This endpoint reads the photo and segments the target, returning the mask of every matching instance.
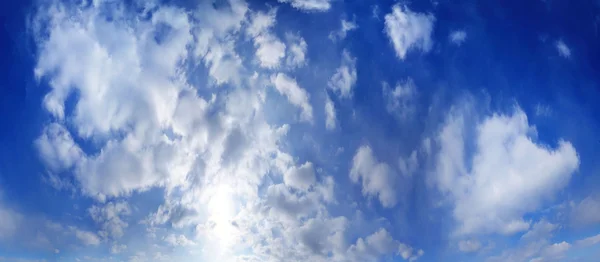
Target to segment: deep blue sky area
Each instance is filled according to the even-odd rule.
[[[0,246],[0,261],[516,261],[597,261],[600,252],[600,0],[475,1],[217,0],[181,1],[51,0],[47,1],[3,1],[0,5]]]

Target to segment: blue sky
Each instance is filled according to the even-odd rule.
[[[0,261],[595,261],[600,255],[600,140],[597,135],[600,130],[600,1],[453,1],[233,0],[193,1],[50,1],[2,3],[0,45],[2,56],[0,66]]]

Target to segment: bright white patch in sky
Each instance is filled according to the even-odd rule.
[[[463,30],[458,30],[450,33],[449,38],[451,42],[459,46],[466,41],[467,35],[467,33]]]
[[[275,25],[277,9],[272,9],[267,13],[258,12],[252,15],[251,21],[252,21],[248,29],[248,33],[254,40],[254,44],[257,49],[256,52],[256,56],[258,59],[261,67],[270,68],[274,68],[279,67],[280,62],[285,56],[286,45],[270,32],[270,29]]]
[[[279,2],[285,3],[289,3],[295,8],[306,11],[327,11],[331,7],[331,3],[329,3],[333,0],[279,0]]]
[[[383,206],[390,208],[397,204],[397,198],[394,183],[397,175],[390,166],[385,163],[379,162],[374,155],[370,146],[361,146],[354,156],[350,173],[350,178],[352,182],[357,183],[362,182],[362,191],[365,196],[372,196],[377,197]]]
[[[288,44],[287,53],[286,65],[291,68],[301,67],[307,64],[307,49],[308,47],[306,41],[300,36],[292,34],[287,34],[286,36]]]
[[[331,130],[335,129],[336,125],[336,113],[335,106],[333,102],[330,98],[328,94],[326,97],[325,104],[325,108],[326,120],[325,124],[327,130]]]
[[[44,166],[42,181],[79,199],[78,216],[64,215],[59,223],[44,217],[31,217],[0,198],[0,241],[32,234],[22,240],[59,255],[94,250],[132,261],[179,261],[191,258],[202,261],[371,261],[428,259],[423,246],[415,245],[413,233],[402,231],[412,216],[401,213],[423,205],[421,199],[435,199],[434,210],[449,210],[449,247],[465,256],[482,254],[494,246],[485,236],[511,236],[520,245],[502,250],[491,261],[524,261],[563,257],[571,248],[600,244],[600,236],[589,236],[569,243],[553,237],[563,226],[551,217],[529,216],[554,199],[580,167],[580,156],[571,142],[561,139],[544,144],[523,110],[517,107],[509,114],[476,109],[471,103],[456,103],[446,112],[433,112],[446,101],[435,101],[428,107],[420,107],[420,100],[428,100],[429,75],[407,75],[408,68],[419,67],[408,54],[417,51],[427,53],[433,49],[436,18],[426,11],[413,12],[405,5],[395,4],[382,22],[378,14],[389,7],[373,5],[374,18],[337,21],[346,14],[335,13],[334,24],[318,33],[298,30],[281,18],[291,12],[305,16],[326,15],[332,6],[345,3],[329,0],[281,0],[260,10],[243,0],[201,1],[194,10],[158,2],[124,4],[110,1],[94,1],[89,5],[48,4],[31,19],[36,48],[35,77],[48,88],[40,104],[48,115],[33,144]],[[368,30],[374,22],[387,50],[393,75],[370,79],[382,71],[369,68],[371,56],[349,43],[348,34]],[[600,200],[594,194],[580,201],[565,201],[565,216],[574,227],[600,223]],[[467,40],[467,32],[459,30],[443,36],[436,46],[460,45]],[[555,43],[561,56],[569,58],[572,52],[561,40]],[[396,134],[382,128],[399,128],[398,138],[410,132],[411,141],[396,141]],[[549,107],[533,107],[537,116],[549,116]],[[394,117],[366,121],[371,117],[387,113]],[[417,120],[415,126],[402,126],[408,119]],[[427,130],[420,136],[412,131],[422,127]]]
[[[342,98],[348,98],[352,97],[353,92],[352,90],[357,80],[356,61],[347,50],[343,50],[341,64],[338,68],[335,73],[331,78],[328,83],[328,87],[334,91]]]
[[[349,31],[357,30],[358,26],[355,22],[342,19],[341,22],[341,28],[337,31],[332,32],[329,34],[329,38],[333,41],[343,40],[346,36]]]
[[[402,60],[405,59],[407,53],[412,49],[419,49],[424,52],[428,52],[432,48],[433,40],[430,38],[433,31],[435,19],[434,15],[413,12],[405,6],[403,6],[398,4],[392,7],[392,12],[385,16],[385,30],[392,44],[398,58]]]
[[[558,40],[555,45],[560,56],[564,57],[565,58],[570,58],[571,54],[571,51],[569,47],[565,44],[563,40]]]
[[[509,235],[529,229],[529,222],[524,220],[523,215],[537,208],[565,186],[579,165],[579,158],[573,146],[567,141],[559,141],[555,149],[535,143],[535,127],[529,125],[525,113],[518,108],[510,115],[495,114],[486,118],[474,126],[469,126],[467,113],[455,108],[448,117],[445,125],[438,135],[437,139],[441,146],[435,171],[437,175],[436,183],[439,190],[450,197],[454,203],[453,215],[458,225],[457,234],[497,233]],[[476,147],[473,152],[467,151],[465,143],[473,143]],[[467,132],[474,132],[475,137],[467,136]]]
[[[281,72],[276,75],[272,75],[270,80],[280,94],[285,96],[291,104],[295,105],[301,109],[301,120],[305,121],[312,122],[312,107],[309,101],[310,95],[303,89],[298,85],[295,79],[291,78]]]

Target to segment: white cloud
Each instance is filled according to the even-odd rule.
[[[256,56],[258,59],[261,67],[268,68],[278,68],[281,60],[285,57],[286,45],[277,38],[270,30],[276,24],[276,17],[277,9],[273,8],[267,13],[261,12],[257,12],[251,15],[251,21],[248,30],[248,34],[253,38],[256,49]]]
[[[470,253],[478,251],[481,247],[481,242],[480,242],[476,240],[462,240],[458,242],[458,247],[461,252]]]
[[[295,8],[305,11],[319,11],[321,12],[329,10],[331,6],[331,1],[333,0],[278,0],[279,2],[284,3],[289,3]]]
[[[265,75],[258,66],[284,65],[286,70],[307,64],[307,45],[302,37],[295,35],[286,36],[285,56],[256,52],[250,58],[262,63],[251,63],[236,53],[236,48],[250,37],[273,35],[274,17],[267,13],[259,18],[243,0],[230,0],[223,3],[201,2],[195,11],[164,5],[143,9],[152,14],[129,13],[136,8],[119,8],[120,4],[99,2],[97,6],[55,6],[39,11],[36,42],[39,48],[36,75],[52,87],[43,105],[58,123],[68,123],[69,130],[57,124],[50,124],[40,138],[40,153],[51,170],[53,165],[68,172],[52,175],[71,176],[79,192],[98,201],[87,210],[99,229],[98,233],[70,227],[70,236],[87,245],[98,246],[134,260],[168,260],[163,251],[178,249],[203,261],[233,261],[245,259],[257,261],[349,261],[349,243],[364,232],[354,232],[345,216],[330,216],[327,205],[344,203],[336,199],[336,181],[322,169],[315,173],[313,162],[296,163],[297,158],[283,151],[290,125],[271,125],[266,119],[270,112],[266,87],[271,85],[292,104],[301,110],[301,120],[313,121],[310,94],[292,78],[282,73]],[[392,235],[382,233],[364,238],[373,261],[395,253],[409,258],[421,256],[422,252],[390,239]],[[127,196],[157,187],[164,201],[135,226],[125,218],[147,209],[134,205]],[[330,82],[333,90],[348,97],[356,80],[355,60],[345,51],[340,69]],[[207,72],[206,82],[193,81],[196,71]],[[326,1],[292,1],[292,5],[300,3],[330,3]],[[139,227],[146,230],[146,234],[131,234]],[[121,240],[137,244],[127,248]],[[135,197],[156,193],[151,191]],[[394,245],[386,248],[385,241]],[[77,148],[86,148],[79,154]]]
[[[526,240],[534,240],[544,238],[549,238],[554,231],[558,228],[558,225],[550,223],[544,219],[542,219],[535,224],[534,224],[530,230],[521,236],[521,239]]]
[[[440,149],[435,170],[435,182],[439,190],[450,198],[454,204],[453,215],[458,225],[456,233],[463,234],[493,233],[510,234],[529,229],[529,222],[523,220],[523,215],[536,210],[553,197],[555,193],[562,189],[579,166],[579,158],[571,143],[560,140],[556,149],[536,143],[531,134],[535,134],[535,127],[529,125],[525,113],[518,108],[510,115],[496,114],[487,117],[481,122],[471,125],[472,118],[468,118],[468,111],[454,108],[450,113],[444,126],[438,135],[437,139],[440,145]],[[466,143],[474,145],[473,151],[467,151]]]
[[[583,226],[595,224],[600,223],[600,198],[596,195],[587,197],[578,203],[571,203],[572,207],[570,216],[572,221],[577,225]]]
[[[356,242],[356,243],[349,247],[347,252],[350,258],[350,261],[378,261],[379,257],[383,255],[396,254],[400,255],[404,260],[411,261],[415,261],[424,254],[423,250],[416,251],[411,247],[396,240],[394,240],[387,230],[382,228],[364,239],[360,237]]]
[[[554,232],[559,226],[555,224],[549,223],[546,219],[542,218],[526,233],[522,235],[521,239],[516,244],[514,247],[503,250],[500,254],[488,258],[487,261],[524,261],[562,261],[564,254],[571,246],[568,242],[564,242],[552,244],[551,240],[553,237]]]
[[[316,183],[316,179],[312,162],[306,162],[306,163],[297,168],[298,167],[293,167],[284,173],[284,183],[288,186],[306,191]]]
[[[9,208],[5,207],[0,202],[0,240],[12,239],[12,238],[18,229],[21,225],[22,215]]]
[[[73,140],[68,130],[61,125],[56,123],[52,123],[44,128],[42,135],[34,142],[42,159],[49,168],[54,172],[61,172],[74,166],[83,156],[83,152]]]
[[[297,83],[295,79],[289,77],[283,73],[279,73],[271,76],[271,82],[279,93],[287,98],[290,103],[298,107],[302,110],[301,116],[301,120],[305,121],[312,122],[313,116],[312,111],[312,107],[309,101],[310,96],[307,91],[301,88]]]
[[[576,241],[575,243],[577,246],[586,247],[596,245],[599,243],[600,243],[600,234],[593,236]]]
[[[91,232],[83,230],[78,229],[74,229],[74,232],[77,239],[81,241],[84,245],[95,245],[93,246],[99,245],[101,241],[99,237],[95,234]]]
[[[307,55],[307,49],[308,47],[306,41],[300,36],[288,33],[286,36],[288,44],[287,52],[286,65],[291,68],[300,67],[305,66],[308,60]]]
[[[336,125],[336,111],[335,106],[333,102],[330,98],[328,94],[326,97],[324,111],[325,109],[325,114],[326,118],[325,125],[327,130],[331,130],[335,129]]]
[[[110,253],[113,254],[118,254],[124,252],[126,249],[127,251],[127,245],[121,244],[122,245],[114,244],[113,244],[110,249]]]
[[[565,58],[570,58],[571,54],[571,50],[570,49],[562,40],[557,40],[559,41],[556,41],[555,45],[560,56],[564,57]]]
[[[543,257],[547,257],[555,259],[564,256],[564,252],[565,253],[571,248],[570,244],[564,241],[559,243],[555,243],[544,248],[542,252]]]
[[[130,215],[131,211],[129,205],[125,202],[110,202],[102,206],[98,206],[94,205],[87,210],[93,220],[100,225],[103,230],[98,233],[105,238],[110,237],[114,239],[121,238],[124,234],[124,229],[128,227],[128,223],[124,222],[121,218],[123,216]]]
[[[329,38],[333,41],[343,40],[347,36],[347,32],[355,30],[359,27],[358,26],[354,21],[350,21],[343,19],[341,21],[341,26],[339,30],[337,31],[332,32],[329,34]]]
[[[431,36],[433,30],[435,19],[434,15],[428,14],[414,13],[406,7],[403,7],[397,4],[392,7],[392,12],[385,16],[385,29],[388,36],[389,37],[398,58],[402,60],[406,57],[407,52],[413,49],[419,49],[424,52],[428,52],[431,48],[433,43]]]
[[[386,102],[386,108],[389,113],[394,115],[401,119],[406,119],[410,117],[415,114],[416,108],[416,99],[417,91],[414,83],[412,79],[409,78],[402,83],[398,83],[394,89],[391,89],[387,83],[383,83],[383,95]]]
[[[358,183],[360,179],[362,182],[362,191],[364,196],[376,196],[384,207],[392,207],[396,205],[397,199],[395,188],[395,179],[396,175],[389,165],[378,161],[374,155],[372,149],[368,146],[361,146],[357,151],[353,158],[352,165],[350,172],[350,178],[353,183]]]
[[[467,35],[467,33],[463,30],[458,30],[450,33],[449,38],[450,41],[456,45],[459,46],[466,41]]]
[[[165,243],[166,242],[170,245],[175,247],[180,246],[184,247],[196,245],[196,243],[188,239],[185,235],[181,235],[169,234],[168,236],[164,238]]]
[[[347,50],[343,50],[342,59],[340,67],[336,71],[329,81],[327,86],[337,93],[340,97],[345,98],[351,98],[353,93],[352,89],[356,83],[357,79],[356,62],[356,58],[353,58]]]

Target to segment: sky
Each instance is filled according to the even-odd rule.
[[[600,2],[556,0],[501,1],[233,0],[35,0],[1,2],[0,12],[0,261],[396,261],[598,261],[600,250]]]

